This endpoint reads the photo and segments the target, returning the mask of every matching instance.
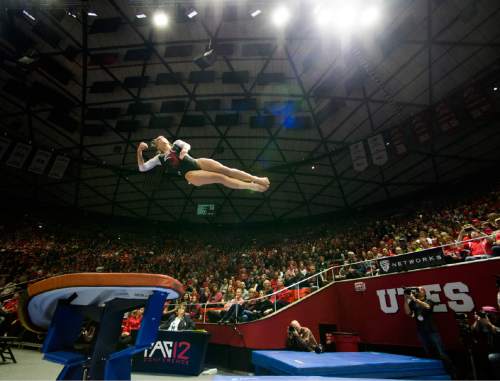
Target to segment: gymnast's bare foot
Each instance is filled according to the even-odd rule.
[[[262,185],[268,188],[270,186],[270,182],[268,178],[266,177],[255,177],[255,178],[254,182],[258,184]]]
[[[249,183],[249,189],[255,191],[260,192],[264,192],[269,188],[264,185],[259,184],[255,182],[251,182],[253,183]]]

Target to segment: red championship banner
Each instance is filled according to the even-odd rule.
[[[437,104],[434,109],[436,121],[437,125],[441,131],[446,132],[454,129],[458,127],[460,123],[456,115],[452,109],[445,100]]]
[[[370,152],[372,157],[372,161],[375,165],[380,166],[384,165],[388,160],[388,156],[385,142],[381,133],[376,135],[368,138],[367,141]]]
[[[400,127],[394,127],[396,128],[392,128],[389,132],[389,139],[391,143],[392,150],[398,155],[402,155],[407,154],[408,150],[404,135]]]
[[[486,116],[492,112],[492,105],[489,99],[479,90],[478,85],[474,83],[465,88],[463,94],[464,104],[467,111],[471,118],[475,120]]]
[[[355,171],[360,172],[364,171],[368,166],[368,162],[366,154],[366,152],[363,141],[350,145],[350,151],[353,164],[353,167]]]
[[[428,142],[431,138],[431,128],[430,130],[431,123],[429,114],[426,110],[414,116],[411,120],[411,125],[419,143],[424,143]]]

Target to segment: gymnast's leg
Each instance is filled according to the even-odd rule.
[[[246,182],[253,182],[264,186],[269,187],[270,183],[268,177],[258,177],[237,169],[227,167],[216,161],[212,159],[200,158],[196,160],[198,164],[202,170],[213,172],[220,173],[228,177],[240,180]]]
[[[193,170],[195,171],[190,171],[185,174],[185,179],[191,184],[195,186],[201,186],[211,184],[219,184],[223,185],[228,188],[235,189],[245,189],[260,192],[265,192],[268,188],[268,187],[257,183],[247,182],[232,178],[220,173],[213,172],[202,170]]]

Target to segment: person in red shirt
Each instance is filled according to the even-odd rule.
[[[6,333],[13,332],[14,329],[18,322],[17,315],[19,295],[18,293],[15,293],[12,298],[5,300],[0,307],[0,335],[4,335]]]
[[[445,255],[445,259],[447,263],[451,263],[459,261],[463,259],[463,249],[461,246],[454,244],[453,240],[449,234],[445,232],[440,233],[439,244],[442,245],[446,245],[442,247],[442,248]]]
[[[481,239],[479,233],[476,231],[472,231],[470,237],[473,241],[468,242],[465,244],[470,251],[472,256],[485,255],[485,254],[490,255],[492,254],[492,241],[490,237],[484,238]]]
[[[472,225],[465,225],[459,234],[458,241],[470,241],[463,244],[463,249],[468,251],[470,256],[488,255],[492,255],[493,251],[492,249],[493,241],[490,237],[486,237]],[[481,238],[482,235],[485,238]]]
[[[193,292],[190,296],[190,301],[188,305],[187,303],[186,310],[192,320],[199,320],[202,312],[201,306],[199,303],[198,298],[198,294],[194,293]]]
[[[141,309],[135,310],[129,313],[128,317],[124,319],[122,325],[122,329],[121,342],[124,344],[129,344],[131,341],[131,335],[133,330],[137,331],[140,327],[143,315],[144,310],[142,307]]]
[[[212,289],[208,302],[211,303],[219,303],[222,301],[223,297],[223,295],[218,288],[219,287],[215,284],[213,284]]]
[[[492,239],[492,246],[491,248],[493,257],[494,256],[500,256],[500,218],[495,218],[493,221],[492,225],[495,230],[496,231],[493,231],[491,235]]]
[[[274,303],[274,301],[276,301],[277,307],[278,309],[288,304],[293,301],[293,298],[292,291],[288,289],[286,289],[283,281],[281,278],[277,280],[277,286],[274,292],[278,292],[278,293],[274,295],[269,299]]]

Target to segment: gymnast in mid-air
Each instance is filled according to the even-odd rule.
[[[197,186],[201,186],[211,184],[220,184],[232,189],[245,189],[260,192],[264,192],[269,188],[270,184],[268,177],[257,177],[240,170],[227,167],[212,159],[204,158],[195,159],[188,154],[191,147],[189,144],[181,140],[177,140],[172,144],[163,136],[158,136],[150,144],[157,149],[157,155],[145,162],[143,156],[143,151],[148,149],[148,145],[142,141],[137,148],[137,158],[139,170],[142,172],[148,171],[157,166],[164,166],[172,168],[190,184]]]

